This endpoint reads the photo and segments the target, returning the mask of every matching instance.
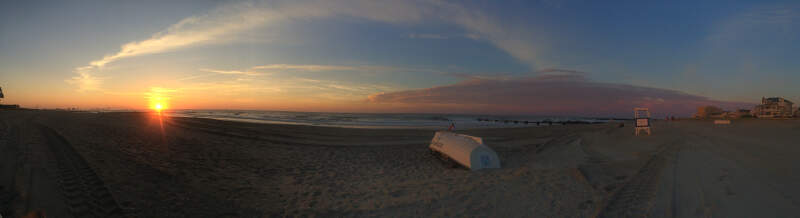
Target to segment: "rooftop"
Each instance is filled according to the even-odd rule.
[[[779,97],[772,97],[770,98],[765,98],[766,102],[772,103],[785,102],[792,104],[792,102],[783,98]]]

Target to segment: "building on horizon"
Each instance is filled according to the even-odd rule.
[[[762,96],[762,101],[760,105],[756,105],[753,111],[753,116],[760,118],[789,118],[794,116],[796,112],[793,111],[793,103],[790,101],[780,97],[763,98]]]
[[[714,106],[703,106],[697,108],[697,112],[692,116],[696,119],[737,119],[753,117],[751,110],[745,109],[738,109],[734,111],[726,111],[718,107]]]
[[[721,108],[714,106],[702,106],[697,108],[697,113],[692,116],[696,119],[720,118],[724,117],[725,113]]]
[[[726,117],[737,119],[741,118],[745,118],[752,117],[752,111],[747,109],[739,109],[733,112],[728,112]]]

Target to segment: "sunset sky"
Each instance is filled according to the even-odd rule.
[[[156,101],[172,109],[243,109],[351,112],[438,112],[453,113],[629,115],[633,106],[646,106],[661,114],[689,115],[697,105],[714,104],[732,109],[759,102],[762,96],[780,96],[800,102],[800,4],[796,1],[578,1],[563,0],[521,1],[413,1],[296,1],[155,1],[33,1],[0,1],[0,86],[5,94],[4,103],[40,108],[73,107],[85,108],[148,109]]]

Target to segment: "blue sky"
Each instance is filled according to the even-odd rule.
[[[657,2],[625,1],[604,2],[592,1],[337,1],[20,1],[0,3],[0,84],[6,93],[8,102],[47,107],[106,107],[135,108],[146,107],[157,96],[177,108],[235,108],[289,110],[394,112],[399,111],[449,111],[468,106],[491,112],[492,106],[476,106],[469,102],[436,103],[407,101],[387,102],[402,93],[454,86],[472,80],[525,81],[553,74],[578,74],[580,82],[603,85],[627,85],[673,91],[707,100],[696,104],[723,102],[758,102],[761,96],[781,96],[800,101],[798,51],[800,3],[789,1],[683,1]],[[533,109],[508,109],[507,113],[554,113]],[[485,87],[471,87],[472,92],[485,93]],[[658,99],[662,97],[643,93],[641,98]],[[368,98],[383,93],[393,98]],[[444,99],[462,99],[457,96],[443,95]],[[643,103],[658,107],[658,102]],[[384,99],[379,103],[368,99]]]

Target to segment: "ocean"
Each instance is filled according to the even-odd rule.
[[[213,119],[259,123],[284,124],[337,127],[356,128],[401,128],[424,129],[447,129],[452,123],[458,129],[493,128],[505,128],[537,126],[537,121],[541,125],[547,125],[551,122],[556,122],[552,125],[560,125],[559,122],[580,122],[601,123],[610,121],[610,119],[600,118],[571,117],[561,116],[489,115],[443,114],[411,114],[365,113],[342,113],[308,112],[267,111],[249,110],[173,110],[166,112],[168,116],[208,118]]]

